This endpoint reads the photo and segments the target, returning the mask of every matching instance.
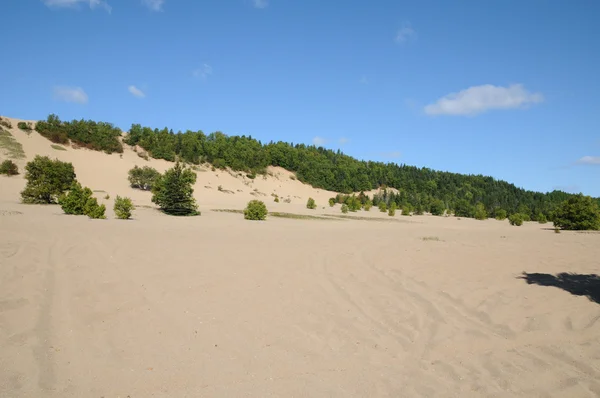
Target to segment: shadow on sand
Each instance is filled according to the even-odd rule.
[[[600,304],[600,276],[595,274],[584,274],[560,273],[555,275],[540,273],[524,273],[517,278],[523,279],[529,284],[535,284],[543,286],[553,286],[564,290],[574,295],[585,296],[591,301]]]

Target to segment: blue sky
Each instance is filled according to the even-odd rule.
[[[125,130],[133,123],[176,130],[188,129],[250,135],[263,141],[277,140],[319,144],[362,159],[389,161],[462,173],[490,175],[529,189],[543,191],[558,189],[600,196],[600,24],[600,1],[497,0],[431,1],[203,0],[15,0],[4,3],[0,37],[3,59],[0,65],[0,115],[39,120],[54,112],[64,119],[84,118],[111,122]]]

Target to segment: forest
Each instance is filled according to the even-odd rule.
[[[543,216],[551,219],[554,208],[574,195],[559,191],[541,193],[526,190],[504,181],[481,175],[466,175],[401,164],[358,160],[341,152],[310,145],[271,141],[264,144],[250,136],[229,136],[221,132],[205,134],[201,131],[174,132],[168,128],[154,129],[134,123],[122,141],[126,144],[143,148],[153,158],[174,161],[178,160],[191,164],[209,163],[218,168],[229,168],[247,173],[250,177],[266,173],[267,166],[279,166],[296,174],[297,179],[314,187],[347,194],[386,187],[395,188],[399,192],[384,199],[396,203],[399,208],[409,207],[429,212],[432,204],[438,206],[441,201],[447,209],[452,209],[458,216],[474,217],[477,206],[483,206],[489,217],[495,217],[499,211],[510,214],[519,213],[534,221]],[[123,152],[117,137],[122,133],[109,123],[86,121],[61,122],[56,115],[50,115],[47,121],[38,122],[36,130],[51,140],[55,136],[66,137],[89,148],[109,152]],[[600,204],[599,198],[593,200]]]

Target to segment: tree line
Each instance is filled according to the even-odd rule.
[[[399,208],[417,212],[432,211],[439,213],[442,207],[464,217],[480,217],[484,214],[490,217],[496,217],[505,212],[509,215],[519,213],[527,219],[551,218],[558,205],[574,195],[557,190],[547,193],[534,192],[517,187],[513,184],[487,176],[458,174],[401,164],[358,160],[341,152],[310,145],[271,141],[265,144],[249,136],[229,136],[221,132],[205,134],[201,131],[174,132],[168,128],[154,129],[134,123],[122,141],[129,145],[137,145],[145,150],[153,158],[173,161],[177,160],[192,164],[209,163],[218,168],[228,168],[249,173],[249,177],[266,173],[267,166],[279,166],[296,174],[297,179],[314,187],[342,193],[360,192],[380,188],[394,188],[398,192],[384,191],[385,197],[372,200],[384,200],[388,205],[391,201]],[[54,133],[63,131],[69,139],[86,144],[90,149],[121,152],[123,148],[113,143],[112,139],[118,140],[121,132],[108,123],[85,121],[61,122],[56,115],[49,115],[47,122],[38,122],[36,130],[52,139]],[[594,198],[595,203],[600,204],[600,199]]]

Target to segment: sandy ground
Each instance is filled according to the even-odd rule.
[[[201,217],[175,218],[141,206],[132,220],[96,220],[63,214],[59,206],[31,206],[19,204],[19,191],[25,186],[22,177],[0,177],[0,397],[427,397],[600,397],[600,301],[569,293],[573,286],[548,287],[524,282],[521,272],[595,274],[600,266],[600,234],[554,233],[550,227],[528,222],[520,229],[495,220],[481,221],[427,216],[395,217],[393,222],[297,220],[270,218],[265,222],[247,222],[238,214],[211,212],[210,208],[240,208],[252,197],[243,181],[226,173],[200,172],[196,192],[202,212]],[[149,194],[128,188],[125,174],[133,163],[147,164],[132,152],[110,156],[82,150],[55,151],[35,133],[20,137],[29,159],[36,153],[55,155],[73,162],[80,181],[94,189],[133,197],[137,204],[150,204]],[[254,187],[268,194],[275,189],[298,200],[289,204],[266,202],[271,210],[316,214],[339,214],[339,208],[310,211],[302,206],[309,195],[322,202],[332,194],[314,190],[288,178],[255,180]],[[247,190],[231,194],[198,187],[225,181],[229,188]],[[391,219],[374,210],[359,216]]]

